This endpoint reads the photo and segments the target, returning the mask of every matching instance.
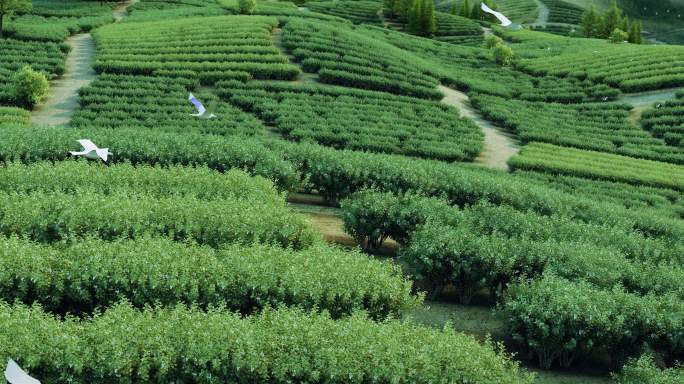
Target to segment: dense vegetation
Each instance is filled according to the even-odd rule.
[[[129,6],[126,18],[113,24],[112,4],[81,0],[66,8],[61,0],[35,0],[33,11],[20,12],[9,21],[9,37],[0,44],[0,287],[0,362],[12,357],[42,382],[131,382],[526,383],[534,381],[505,350],[546,369],[596,363],[619,384],[679,382],[684,351],[684,157],[681,94],[646,111],[637,125],[631,106],[615,102],[623,92],[681,86],[682,51],[678,47],[637,45],[504,28],[479,10],[480,1],[319,1],[299,4],[262,0],[141,0]],[[67,126],[36,127],[8,82],[25,66],[54,80],[66,71],[69,36],[91,30],[97,44],[96,80],[78,91],[78,106]],[[491,305],[506,345],[478,340],[451,330],[467,320],[451,310],[474,302]],[[439,330],[415,325],[414,311],[430,313],[422,298],[455,301],[445,314],[455,321]],[[522,152],[509,160],[510,172],[483,168],[497,154],[491,134],[506,129]],[[499,0],[486,3],[520,23],[536,23],[540,11],[533,0]],[[550,28],[575,28],[580,11],[568,0],[542,0],[551,10]],[[327,212],[339,212],[346,231],[362,249],[355,250],[323,244],[327,222],[338,224]],[[107,163],[71,157],[84,137],[112,151]],[[332,207],[302,208],[297,191],[316,194]],[[192,92],[216,118],[196,118],[188,93]],[[394,260],[374,259],[371,252],[397,250]],[[307,219],[307,209],[326,212]]]
[[[383,93],[314,85],[256,82],[245,84],[240,82],[218,83],[219,93],[248,112],[254,113],[267,124],[274,127],[287,138],[299,141],[314,141],[331,147],[401,154],[413,156],[446,160],[470,160],[480,152],[482,135],[474,124],[467,120],[458,118],[458,111],[435,102]]]

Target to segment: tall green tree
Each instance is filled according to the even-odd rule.
[[[32,8],[32,4],[31,0],[0,0],[0,38],[4,38],[3,25],[5,15],[10,16],[16,12],[29,12]]]
[[[599,37],[601,28],[601,18],[596,9],[593,5],[587,10],[583,13],[581,21],[581,26],[586,37]]]
[[[470,18],[471,16],[471,8],[469,2],[469,0],[463,0],[462,4],[461,5],[461,9],[459,15],[463,17]]]
[[[610,37],[614,30],[620,28],[620,23],[622,19],[622,12],[617,5],[616,0],[612,0],[611,5],[608,10],[604,13],[602,23],[602,37],[606,38]]]
[[[638,44],[642,44],[643,40],[642,36],[643,28],[642,23],[639,21],[633,21],[630,27],[628,41],[631,43]]]
[[[629,31],[630,29],[630,24],[629,20],[627,16],[624,16],[621,20],[618,28],[622,30],[623,31]]]
[[[423,0],[421,23],[421,32],[426,35],[430,35],[435,33],[437,29],[434,0]]]
[[[407,27],[409,32],[415,34],[421,34],[421,25],[423,10],[422,12],[423,4],[423,0],[413,0],[412,5],[408,13],[408,23]]]

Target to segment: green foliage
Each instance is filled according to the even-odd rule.
[[[13,15],[16,12],[29,12],[32,8],[31,0],[0,0],[0,38],[4,38],[3,25],[4,17]]]
[[[11,105],[16,102],[9,96],[9,79],[25,66],[29,66],[35,70],[42,72],[51,77],[64,73],[66,66],[66,54],[70,48],[65,44],[48,43],[44,42],[32,42],[9,39],[4,39],[0,45],[0,57],[4,58],[0,62],[0,103],[7,105]]]
[[[513,50],[507,45],[502,43],[497,43],[492,49],[493,58],[496,63],[501,66],[508,66],[512,65],[514,56]]]
[[[383,193],[370,190],[366,190],[354,194],[341,202],[345,231],[353,236],[368,251],[377,250],[388,237],[402,244],[406,244],[413,232],[430,218],[448,222],[453,221],[458,213],[445,200],[434,198],[426,198],[422,196],[411,194],[402,195],[398,196],[390,193]]]
[[[27,110],[19,108],[11,107],[0,107],[0,126],[7,124],[25,125],[29,125],[30,121],[30,114]]]
[[[8,236],[15,235],[42,242],[76,242],[89,237],[96,237],[104,240],[127,239],[137,239],[148,234],[167,237],[179,241],[189,240],[215,247],[220,247],[232,243],[249,244],[253,242],[261,242],[299,249],[307,247],[320,239],[305,218],[290,211],[284,205],[263,201],[252,197],[238,200],[216,199],[207,201],[188,196],[175,196],[159,198],[134,192],[104,194],[87,192],[76,195],[63,193],[38,191],[27,195],[5,193],[0,195],[0,233]]]
[[[195,133],[173,133],[157,132],[135,128],[76,128],[54,127],[49,130],[34,126],[8,126],[2,128],[0,139],[0,160],[9,161],[34,162],[40,160],[58,161],[70,158],[68,150],[79,151],[81,146],[75,141],[87,136],[100,146],[109,148],[115,154],[108,160],[113,163],[130,162],[134,164],[171,165],[175,164],[192,165],[203,165],[222,172],[232,168],[242,169],[252,175],[262,176],[272,181],[282,190],[297,191],[300,186],[300,176],[291,163],[285,161],[258,142],[247,138],[237,137],[220,137]]]
[[[616,0],[612,0],[611,5],[607,11],[603,14],[602,20],[601,31],[602,37],[607,38],[613,34],[615,29],[619,29],[622,18],[622,12],[617,5]]]
[[[633,21],[629,29],[629,35],[628,40],[630,43],[637,44],[642,44],[643,40],[642,33],[643,33],[643,29],[642,22],[640,21]]]
[[[356,24],[362,23],[375,24],[380,24],[380,19],[378,13],[382,8],[382,3],[375,0],[344,0],[340,1],[332,1],[306,2],[306,8],[312,11],[337,16],[351,21]]]
[[[607,350],[615,366],[620,366],[626,358],[638,355],[643,344],[648,343],[653,349],[661,349],[666,353],[681,357],[681,333],[675,330],[684,326],[684,308],[681,299],[668,295],[643,297],[628,293],[618,287],[602,290],[582,281],[574,282],[552,276],[547,276],[540,280],[517,284],[509,289],[507,298],[502,307],[505,316],[509,319],[508,325],[514,339],[525,342],[535,353],[541,366],[548,368],[557,360],[561,366],[568,366],[577,358],[603,348]]]
[[[496,47],[497,45],[501,44],[505,44],[501,38],[493,34],[488,36],[485,40],[485,45],[488,49],[492,49]]]
[[[4,363],[11,356],[21,356],[18,362],[26,369],[46,382],[99,382],[140,381],[155,383],[206,381],[228,382],[239,380],[280,384],[295,382],[362,383],[370,376],[382,382],[392,381],[421,384],[439,382],[495,384],[531,384],[534,378],[489,342],[483,345],[472,337],[448,330],[436,330],[397,321],[374,322],[361,314],[335,321],[326,314],[310,314],[300,310],[283,309],[271,310],[246,318],[218,309],[211,309],[206,312],[181,306],[138,311],[124,303],[114,306],[101,315],[80,321],[70,319],[62,321],[45,314],[39,309],[16,305],[0,304],[0,320],[5,331],[0,336],[0,357]]]
[[[636,184],[684,190],[684,166],[671,164],[585,150],[559,147],[551,144],[534,143],[524,147],[520,154],[509,161],[509,165],[514,169],[535,170],[603,180],[617,181]],[[599,164],[611,164],[610,168],[597,166]]]
[[[88,193],[116,194],[131,191],[155,197],[187,196],[203,200],[235,200],[254,199],[276,205],[284,205],[284,197],[275,187],[272,182],[262,177],[253,177],[240,169],[229,169],[222,173],[209,169],[204,166],[190,167],[174,165],[164,167],[157,165],[152,166],[143,164],[134,166],[129,163],[114,163],[107,166],[87,161],[63,161],[55,163],[47,162],[37,162],[26,165],[18,162],[11,162],[0,165],[0,191],[8,193],[56,192],[73,194]]]
[[[621,373],[617,374],[613,374],[613,379],[616,384],[676,384],[684,381],[684,367],[677,367],[665,369],[659,369],[655,364],[653,356],[647,353],[636,359],[630,360],[628,364],[624,366]]]
[[[461,5],[461,9],[459,15],[463,17],[470,18],[471,16],[471,8],[468,0],[463,0],[462,4]]]
[[[580,24],[584,33],[585,37],[597,37],[601,32],[602,27],[601,24],[601,17],[598,13],[594,5],[592,5],[582,16],[581,22]]]
[[[410,96],[439,100],[443,95],[437,90],[438,80],[430,64],[386,43],[369,38],[353,30],[334,24],[299,19],[289,21],[283,29],[282,39],[284,47],[292,53],[296,61],[301,62],[306,72],[319,73],[318,81],[325,83],[381,91]],[[382,55],[376,54],[383,51]]]
[[[240,0],[238,1],[239,5],[239,10],[241,14],[245,15],[249,15],[253,14],[256,8],[256,0]]]
[[[609,41],[612,43],[621,43],[626,42],[629,38],[629,34],[623,30],[619,29],[620,28],[615,28],[609,37]]]
[[[631,105],[600,103],[571,103],[582,96],[578,94],[569,94],[565,103],[553,103],[538,101],[530,101],[512,100],[494,96],[478,95],[471,96],[471,102],[480,109],[484,116],[515,133],[523,143],[540,142],[588,150],[620,154],[626,156],[678,164],[684,164],[684,150],[669,146],[661,139],[655,138],[649,133],[630,123],[627,119]]]
[[[579,24],[582,18],[584,10],[583,8],[566,0],[543,0],[543,2],[549,9],[549,15],[548,22],[553,23]]]
[[[49,83],[44,73],[35,71],[29,66],[24,66],[9,78],[8,93],[15,103],[23,107],[30,108],[37,104],[47,95],[49,88]]]
[[[678,98],[661,103],[656,104],[653,108],[648,110],[643,113],[641,121],[643,128],[651,132],[652,135],[662,139],[669,145],[684,149],[684,93],[680,93]]]
[[[47,246],[15,238],[0,238],[0,297],[8,302],[40,303],[48,312],[86,314],[98,308],[105,308],[124,298],[137,307],[152,305],[196,304],[201,307],[222,306],[245,313],[253,313],[267,306],[290,305],[304,308],[329,311],[334,318],[348,315],[360,308],[376,320],[398,315],[401,311],[416,306],[421,299],[411,295],[411,282],[402,277],[399,269],[356,252],[348,252],[322,245],[300,251],[257,245],[247,247],[231,246],[218,250],[207,247],[178,243],[165,239],[146,238],[108,242],[89,239],[67,246]]]
[[[480,151],[482,144],[482,133],[471,121],[457,117],[459,111],[436,102],[377,92],[315,84],[277,84],[266,82],[223,82],[218,84],[218,94],[248,112],[254,113],[269,125],[274,127],[287,138],[298,141],[314,141],[327,146],[368,151],[393,153],[451,161],[473,159]]]
[[[135,126],[141,129],[148,128],[156,132],[164,131],[174,133],[195,132],[218,135],[264,136],[267,128],[257,119],[228,104],[220,102],[217,97],[207,91],[194,93],[203,103],[210,113],[214,113],[219,117],[214,119],[199,119],[193,116],[195,109],[187,100],[189,90],[197,84],[198,80],[187,80],[197,76],[195,72],[191,71],[177,74],[168,72],[158,72],[156,76],[101,75],[90,85],[79,90],[79,98],[80,108],[75,112],[70,124],[79,127],[88,127],[92,126],[118,128]],[[207,72],[199,74],[204,84],[236,76],[252,77],[246,72]],[[211,78],[205,79],[208,74]],[[265,47],[270,50],[275,48]]]
[[[139,23],[118,23],[98,29],[94,34],[98,47],[98,53],[94,67],[97,72],[136,75],[150,75],[161,70],[190,70],[205,78],[210,85],[220,73],[248,72],[253,78],[291,80],[297,77],[300,73],[297,67],[287,63],[287,59],[281,52],[274,51],[270,31],[279,24],[276,18],[260,16],[225,16],[224,17],[186,18],[178,20]],[[192,42],[187,39],[188,34],[193,36]],[[216,44],[216,39],[220,39],[220,44]],[[167,47],[173,47],[170,51]]]

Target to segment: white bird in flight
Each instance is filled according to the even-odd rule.
[[[198,99],[191,93],[190,92],[188,99],[195,107],[196,108],[198,113],[194,114],[192,114],[192,116],[199,117],[203,117],[206,111],[206,109]],[[212,113],[207,117],[209,119],[214,118],[217,116]]]
[[[82,152],[77,152],[71,151],[70,154],[74,156],[82,156],[89,159],[101,159],[106,163],[108,159],[108,156],[113,154],[109,152],[108,148],[98,148],[93,142],[88,139],[81,139],[77,140],[83,148]]]
[[[22,370],[17,363],[13,360],[9,358],[5,372],[5,377],[7,381],[11,384],[40,384],[40,381],[32,377]]]
[[[506,16],[499,12],[493,10],[489,7],[483,2],[481,4],[481,10],[485,12],[491,14],[497,18],[501,23],[502,26],[507,27],[511,25],[513,23]]]

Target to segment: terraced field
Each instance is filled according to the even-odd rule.
[[[66,8],[57,0],[34,1],[34,11],[24,11],[8,21],[9,36],[0,46],[0,364],[12,359],[41,382],[171,383],[471,383],[480,384],[679,383],[684,375],[684,212],[684,94],[669,87],[680,87],[680,47],[620,44],[498,27],[487,22],[436,12],[437,32],[430,36],[407,35],[402,19],[386,19],[383,2],[342,0],[295,3],[258,0],[252,9],[235,0],[147,0],[115,5],[81,0]],[[45,74],[55,91],[63,84],[78,90],[78,102],[64,104],[65,119],[51,127],[31,123],[32,111],[18,107],[18,70],[26,65]],[[500,0],[497,7],[519,23],[535,23],[541,14],[536,0]],[[646,96],[629,91],[662,89],[675,97],[655,102],[635,120],[632,101]],[[88,31],[96,41],[94,62],[65,42]],[[577,11],[561,1],[544,0],[551,20],[576,20]],[[110,151],[107,161],[75,157],[82,138]],[[70,76],[75,65],[86,66],[96,78],[86,86]],[[514,50],[514,65],[498,65],[495,56],[503,44]],[[191,92],[214,117],[195,115]]]

